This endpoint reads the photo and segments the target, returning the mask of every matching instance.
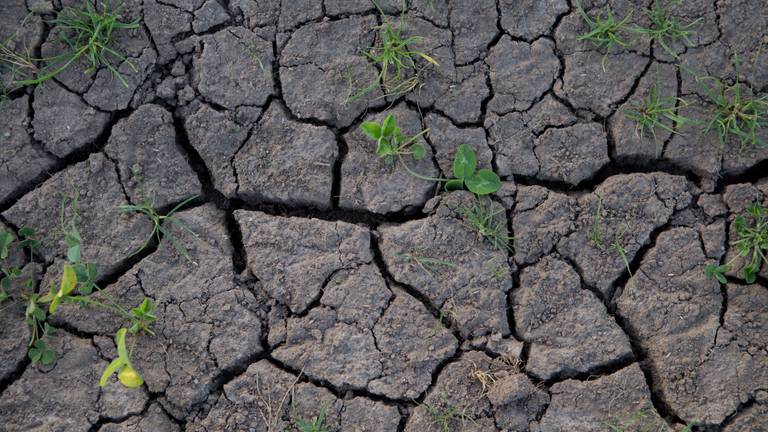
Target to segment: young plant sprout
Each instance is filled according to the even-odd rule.
[[[631,18],[631,13],[619,20],[615,17],[610,5],[606,5],[605,10],[593,17],[586,13],[578,0],[576,4],[579,13],[589,28],[588,32],[578,36],[577,40],[582,41],[590,41],[597,49],[605,51],[601,63],[604,72],[606,69],[605,62],[608,54],[616,47],[624,48],[628,45],[620,34],[628,30],[628,23]]]
[[[635,28],[634,31],[639,33],[648,35],[648,37],[657,42],[668,54],[677,59],[679,58],[676,52],[670,46],[682,41],[687,46],[692,46],[693,44],[689,37],[695,33],[694,29],[700,22],[702,18],[697,19],[692,22],[685,24],[681,23],[678,18],[672,14],[671,8],[679,4],[682,0],[671,0],[664,2],[658,0],[654,0],[653,8],[645,9],[645,13],[651,23],[650,28]]]
[[[334,429],[329,426],[324,424],[327,413],[327,409],[330,404],[330,402],[322,406],[317,416],[313,416],[311,419],[307,420],[299,418],[295,419],[296,426],[300,432],[334,432]]]
[[[425,256],[415,251],[409,251],[411,252],[397,253],[393,254],[393,256],[404,262],[410,262],[414,263],[422,269],[426,273],[432,277],[435,273],[439,271],[440,267],[457,268],[459,267],[455,264],[448,261]]]
[[[139,19],[129,22],[123,22],[119,21],[122,8],[111,9],[108,1],[101,2],[99,7],[94,6],[91,1],[85,1],[83,6],[76,8],[68,6],[58,13],[57,17],[49,22],[51,26],[61,30],[59,36],[60,42],[67,47],[64,52],[55,56],[33,60],[43,62],[47,65],[39,70],[36,77],[15,82],[17,86],[34,85],[44,82],[58,75],[80,59],[85,59],[88,65],[85,72],[89,74],[96,72],[101,66],[105,67],[127,88],[128,84],[113,62],[121,62],[126,61],[126,57],[114,48],[114,31],[134,29],[139,27]],[[131,63],[126,62],[132,69],[137,70]]]
[[[172,216],[178,211],[193,200],[198,196],[192,196],[182,201],[166,214],[162,215],[157,212],[151,199],[145,199],[140,205],[123,205],[119,206],[119,210],[123,212],[136,212],[144,214],[149,218],[152,224],[152,230],[141,246],[129,255],[129,257],[135,256],[147,247],[153,238],[159,243],[162,237],[167,239],[176,250],[180,254],[189,262],[194,264],[194,262],[186,249],[174,236],[170,227],[165,225],[166,222],[181,229],[196,238],[199,236],[183,223]]]
[[[439,66],[438,62],[432,57],[422,51],[413,48],[424,39],[420,36],[403,36],[404,20],[404,12],[400,17],[398,25],[394,25],[377,4],[373,2],[379,10],[383,23],[377,27],[379,44],[362,54],[376,64],[380,71],[376,78],[356,94],[349,97],[350,101],[358,100],[371,92],[379,86],[383,89],[385,96],[390,96],[408,93],[419,85],[421,72],[429,65]],[[420,58],[428,63],[422,66],[417,63]]]
[[[725,146],[729,137],[733,137],[740,142],[741,147],[744,148],[749,145],[758,146],[763,146],[767,144],[757,135],[763,128],[768,127],[768,96],[751,96],[745,93],[740,82],[730,85],[724,84],[720,79],[712,77],[697,78],[702,90],[714,107],[710,117],[706,122],[705,133],[711,130],[715,130],[719,138],[721,155],[725,150]],[[711,82],[711,86],[705,84]]]
[[[657,80],[650,89],[647,97],[642,101],[623,110],[624,114],[636,123],[636,133],[638,137],[643,137],[648,133],[656,145],[656,156],[658,159],[661,155],[663,143],[657,136],[657,128],[673,134],[679,134],[677,129],[685,123],[691,122],[691,120],[678,114],[678,110],[683,107],[687,106],[686,101],[678,97],[661,97]],[[665,123],[667,121],[672,122],[671,126]]]
[[[733,225],[737,238],[732,244],[739,253],[726,263],[721,265],[713,264],[705,266],[705,273],[709,279],[713,278],[722,284],[728,282],[724,274],[731,270],[731,266],[738,260],[745,260],[746,264],[741,267],[740,271],[746,282],[751,284],[755,282],[763,264],[768,265],[768,209],[758,203],[753,203],[746,209],[746,214],[738,215],[735,219]]]
[[[593,230],[592,239],[596,247],[602,251],[612,250],[618,254],[625,266],[625,267],[631,279],[633,275],[626,250],[622,242],[622,237],[623,231],[616,231],[613,242],[608,245],[605,244],[602,237],[601,227],[602,219],[602,198],[599,197],[597,209],[593,224]]]
[[[461,208],[460,211],[469,226],[498,250],[506,252],[511,251],[510,241],[514,237],[507,236],[506,225],[506,219],[499,220],[498,215],[504,212],[503,208],[490,199],[478,199],[470,206]]]
[[[413,171],[407,164],[404,157],[409,156],[416,160],[423,159],[427,153],[423,144],[414,142],[417,138],[425,134],[429,130],[423,130],[413,137],[404,135],[398,126],[394,117],[389,113],[381,124],[374,122],[365,122],[360,126],[365,135],[376,141],[376,154],[389,164],[393,164],[397,160],[407,172],[420,179],[428,181],[445,182],[446,190],[460,190],[466,188],[477,195],[487,195],[497,191],[500,187],[500,178],[491,169],[483,169],[477,170],[477,159],[474,151],[468,144],[463,144],[458,148],[453,160],[453,172],[454,178],[438,178],[421,175]]]

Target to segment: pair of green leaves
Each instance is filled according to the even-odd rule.
[[[125,341],[128,329],[122,328],[117,331],[115,338],[118,353],[118,357],[110,362],[104,371],[99,381],[100,387],[105,387],[108,383],[109,379],[114,373],[118,372],[118,378],[123,385],[129,388],[136,388],[142,385],[144,381],[141,375],[132,367]]]
[[[423,144],[415,142],[417,138],[426,132],[426,130],[413,137],[404,135],[399,127],[393,115],[389,114],[385,118],[381,124],[374,122],[365,122],[360,126],[365,135],[377,142],[376,154],[390,164],[394,163],[396,157],[404,155],[411,155],[415,161],[425,158],[426,150]]]
[[[34,229],[29,227],[24,227],[19,230],[19,236],[22,238],[17,243],[20,248],[27,248],[33,250],[40,246],[41,242],[34,237],[36,233]],[[15,242],[13,236],[10,232],[2,230],[4,231],[0,231],[0,260],[4,260],[8,258],[11,244]]]
[[[132,323],[129,329],[131,334],[136,334],[141,331],[145,331],[150,334],[154,335],[154,333],[150,327],[156,320],[155,312],[156,308],[154,303],[150,298],[145,298],[139,306],[131,309],[132,319]]]
[[[46,343],[42,339],[38,339],[28,351],[28,356],[33,363],[40,363],[44,365],[48,365],[52,363],[55,359],[55,352],[47,347]]]
[[[455,178],[451,179],[446,182],[445,189],[449,191],[456,190],[462,190],[466,186],[467,189],[479,196],[486,195],[496,192],[500,187],[501,182],[499,176],[491,170],[485,168],[477,170],[477,159],[474,151],[468,144],[462,144],[458,148],[454,157],[453,166],[453,174]]]

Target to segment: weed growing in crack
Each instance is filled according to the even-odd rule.
[[[726,263],[721,265],[712,264],[705,266],[705,273],[709,279],[713,278],[724,285],[727,281],[724,274],[730,271],[734,262],[740,259],[746,260],[746,264],[741,267],[741,273],[747,283],[754,283],[763,264],[768,265],[768,209],[758,203],[753,203],[747,208],[746,213],[736,217],[732,225],[738,238],[730,244],[737,249],[737,255]]]
[[[300,432],[334,432],[334,429],[324,424],[326,416],[327,409],[330,404],[330,401],[322,406],[317,416],[313,416],[310,420],[300,419],[295,419],[296,426]]]
[[[505,268],[506,264],[498,264],[495,260],[495,258],[492,258],[485,261],[483,265],[485,269],[489,272],[494,279],[502,279],[507,274],[507,270]]]
[[[376,141],[376,154],[390,165],[398,161],[408,173],[417,178],[428,181],[445,182],[445,189],[449,191],[462,189],[466,188],[478,196],[491,194],[500,188],[500,177],[490,169],[477,169],[477,159],[474,150],[467,144],[460,145],[455,153],[452,167],[454,178],[441,178],[425,176],[415,172],[406,164],[405,157],[409,156],[416,160],[422,160],[426,155],[426,149],[423,144],[415,142],[417,138],[427,133],[426,128],[414,136],[408,136],[402,133],[393,115],[388,114],[381,124],[374,122],[363,122],[360,127],[365,135]]]
[[[379,86],[383,89],[385,96],[393,96],[408,93],[417,87],[421,81],[420,76],[429,65],[440,66],[434,58],[422,51],[413,48],[424,39],[420,36],[403,36],[405,14],[401,13],[398,24],[394,25],[375,1],[374,2],[382,19],[382,24],[377,26],[379,43],[378,45],[363,53],[364,57],[379,66],[379,73],[375,79],[354,95],[351,90],[347,101],[355,101],[360,99],[371,92]],[[426,61],[427,65],[418,65],[419,58]]]
[[[61,30],[60,41],[68,48],[62,53],[56,56],[34,60],[45,62],[46,66],[39,70],[36,77],[15,82],[18,86],[33,85],[44,82],[58,75],[80,59],[86,59],[88,66],[85,73],[91,74],[101,67],[105,67],[127,88],[128,84],[112,61],[122,62],[127,60],[125,56],[113,48],[114,32],[120,30],[135,29],[139,27],[139,20],[128,22],[119,21],[122,7],[112,9],[108,1],[100,3],[100,7],[96,7],[90,1],[86,1],[80,8],[65,7],[49,24]],[[132,63],[126,62],[130,67],[136,70]]]
[[[510,241],[514,238],[506,235],[506,220],[500,220],[496,217],[505,211],[503,207],[497,205],[494,201],[490,200],[477,199],[471,206],[458,209],[468,225],[493,246],[500,251],[507,252],[511,251]]]
[[[256,396],[259,399],[257,405],[259,410],[259,414],[266,427],[266,432],[284,432],[279,428],[283,414],[283,408],[290,398],[294,388],[301,378],[303,374],[303,369],[285,392],[279,401],[275,401],[279,404],[274,406],[270,396],[270,392],[265,392],[261,387],[261,382],[259,374],[255,375]]]
[[[668,0],[664,2],[659,0],[655,0],[652,8],[645,9],[645,13],[651,23],[650,28],[635,28],[634,31],[646,35],[654,41],[658,42],[667,53],[676,59],[679,59],[678,55],[670,46],[682,41],[686,46],[692,46],[693,44],[689,37],[695,33],[694,29],[700,22],[701,18],[687,24],[683,24],[677,17],[672,14],[671,8],[681,3],[681,0]]]
[[[624,264],[631,279],[633,275],[625,247],[622,242],[623,231],[616,231],[613,240],[610,244],[606,245],[603,239],[601,230],[602,218],[602,198],[599,196],[597,210],[593,222],[593,226],[592,239],[596,247],[602,251],[606,251],[610,250],[616,252]]]
[[[661,156],[663,142],[658,139],[657,134],[657,129],[661,129],[667,131],[672,134],[679,134],[677,129],[686,123],[692,122],[692,120],[678,114],[679,109],[688,105],[686,101],[678,97],[661,97],[657,80],[650,89],[647,97],[643,100],[623,110],[624,115],[635,122],[637,136],[643,138],[647,132],[653,140],[656,146],[656,159]],[[674,125],[670,126],[664,123],[665,120],[671,121]]]
[[[432,425],[440,428],[441,432],[451,432],[453,424],[461,423],[462,427],[466,426],[466,422],[476,422],[473,417],[466,413],[466,409],[461,409],[451,405],[444,401],[445,409],[439,409],[426,403],[422,404],[426,409],[430,416],[430,421]]]
[[[416,251],[409,251],[411,252],[397,253],[393,254],[394,257],[404,262],[410,262],[414,263],[430,276],[434,276],[434,274],[440,271],[440,267],[446,267],[455,269],[459,267],[450,261],[427,257]]]
[[[23,52],[19,52],[13,49],[12,46],[17,36],[16,31],[4,40],[0,41],[0,72],[8,77],[8,82],[0,83],[0,101],[7,98],[9,93],[17,88],[15,82],[22,80],[34,75],[38,70],[34,62],[33,56],[28,47]],[[22,20],[22,27],[29,15]]]
[[[178,211],[193,200],[198,196],[193,196],[186,199],[177,205],[165,215],[160,215],[154,207],[153,200],[145,199],[140,205],[123,205],[119,206],[120,211],[125,212],[137,212],[146,215],[150,220],[153,226],[152,230],[141,246],[128,256],[131,257],[139,253],[147,247],[154,237],[159,244],[161,237],[167,239],[176,250],[180,254],[189,262],[195,264],[185,247],[174,237],[172,230],[165,226],[166,222],[181,229],[196,238],[199,236],[183,223],[172,216]]]
[[[577,1],[576,6],[579,13],[589,28],[588,32],[578,36],[577,40],[582,41],[589,41],[597,48],[604,51],[604,53],[601,63],[603,71],[606,71],[605,62],[609,53],[616,47],[625,48],[627,44],[620,34],[629,30],[628,23],[631,18],[631,13],[619,20],[615,17],[610,5],[607,5],[603,11],[592,17],[583,9],[579,1]]]
[[[4,299],[23,300],[25,304],[25,320],[30,329],[30,338],[28,342],[28,356],[32,363],[51,364],[56,360],[56,354],[48,345],[56,330],[47,321],[64,304],[77,305],[84,308],[92,307],[103,309],[125,319],[130,323],[129,327],[120,329],[115,338],[119,355],[106,369],[100,381],[100,386],[105,386],[112,373],[118,372],[118,378],[125,387],[134,388],[144,384],[141,376],[130,364],[130,353],[125,347],[125,338],[128,333],[134,336],[134,341],[141,333],[154,334],[150,326],[157,320],[154,314],[155,306],[151,299],[145,298],[139,306],[128,310],[104,292],[99,292],[99,300],[90,294],[101,289],[96,284],[97,272],[95,264],[81,261],[81,238],[75,222],[78,218],[77,203],[77,196],[61,195],[61,219],[62,231],[67,247],[67,262],[62,265],[62,275],[57,288],[54,284],[47,293],[35,292],[34,280],[29,280],[23,284],[24,291],[11,298],[6,294]],[[24,228],[18,233],[22,239],[14,246],[34,250],[41,243],[34,238],[34,229]],[[9,247],[14,243],[9,234],[2,232],[0,236],[0,261],[5,262],[9,255]],[[4,292],[10,286],[10,279],[20,276],[20,269],[11,269],[1,283]],[[64,220],[65,208],[68,201],[70,206],[72,217],[68,222]],[[6,274],[5,265],[2,274]]]
[[[714,107],[710,117],[706,122],[706,127],[704,133],[715,130],[719,136],[721,156],[724,151],[728,138],[733,137],[739,140],[741,147],[744,148],[748,145],[759,146],[766,146],[765,142],[757,135],[760,130],[768,126],[768,96],[757,97],[746,94],[740,82],[730,85],[723,83],[720,79],[713,77],[699,77],[698,81],[702,90]],[[705,84],[711,82],[711,86]]]

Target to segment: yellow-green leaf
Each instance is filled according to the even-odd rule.
[[[60,288],[57,297],[62,297],[71,293],[75,288],[77,284],[77,278],[76,273],[73,267],[66,263],[63,267],[63,273]]]
[[[124,359],[118,357],[111,362],[104,371],[100,379],[99,384],[102,387],[106,386],[110,377],[121,368],[125,365]]]
[[[439,66],[439,63],[433,58],[426,54],[419,52],[417,54],[424,59],[430,63],[436,66]]]

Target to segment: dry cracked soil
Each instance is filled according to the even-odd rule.
[[[652,138],[638,132],[624,110],[654,90],[699,103],[681,107],[691,119],[705,119],[711,109],[690,70],[741,83],[756,95],[768,94],[768,50],[761,49],[768,26],[768,3],[762,0],[685,0],[671,9],[684,22],[698,21],[689,43],[675,43],[667,51],[644,34],[629,32],[626,45],[605,55],[579,36],[588,30],[573,0],[407,0],[403,16],[403,34],[423,36],[419,46],[440,62],[423,73],[421,86],[408,94],[385,98],[378,90],[359,100],[348,102],[349,84],[374,80],[379,70],[360,53],[379,42],[380,14],[369,0],[125,0],[124,20],[140,19],[139,28],[115,33],[126,87],[103,68],[88,74],[82,61],[46,83],[16,90],[0,103],[0,229],[36,228],[45,242],[35,255],[11,254],[9,260],[34,276],[41,292],[60,275],[66,247],[59,235],[59,193],[77,189],[84,258],[98,265],[100,286],[128,308],[148,296],[158,305],[155,337],[140,338],[132,361],[146,381],[139,389],[97,385],[100,373],[117,351],[111,335],[125,323],[109,314],[65,304],[50,321],[57,330],[50,343],[58,355],[53,365],[31,364],[26,352],[29,335],[22,304],[8,301],[0,312],[0,431],[198,432],[202,431],[297,432],[301,422],[325,412],[322,432],[448,431],[547,432],[684,430],[736,432],[768,431],[768,276],[765,269],[751,285],[733,271],[722,285],[705,277],[704,267],[732,256],[733,221],[752,202],[768,204],[768,150],[729,139],[722,150],[716,132],[685,124]],[[467,224],[460,210],[475,198],[467,192],[447,192],[377,158],[359,126],[363,121],[380,119],[393,112],[403,130],[413,135],[425,127],[427,156],[411,169],[430,176],[450,176],[453,151],[464,142],[476,149],[480,166],[492,167],[503,179],[492,199],[502,208],[496,219],[511,239],[509,251],[495,248]],[[62,47],[52,15],[75,0],[0,0],[0,39],[17,31],[16,46],[49,57]],[[120,212],[117,206],[139,202],[149,193],[164,212],[191,196],[198,196],[176,216],[199,236],[175,233],[194,261],[187,261],[165,238],[129,258],[150,232],[151,224],[141,214]],[[596,14],[606,3],[633,26],[649,25],[643,10],[652,0],[583,0],[584,9]],[[605,239],[618,239],[627,257],[594,244],[595,224]],[[397,20],[400,1],[380,0],[382,12]]]

